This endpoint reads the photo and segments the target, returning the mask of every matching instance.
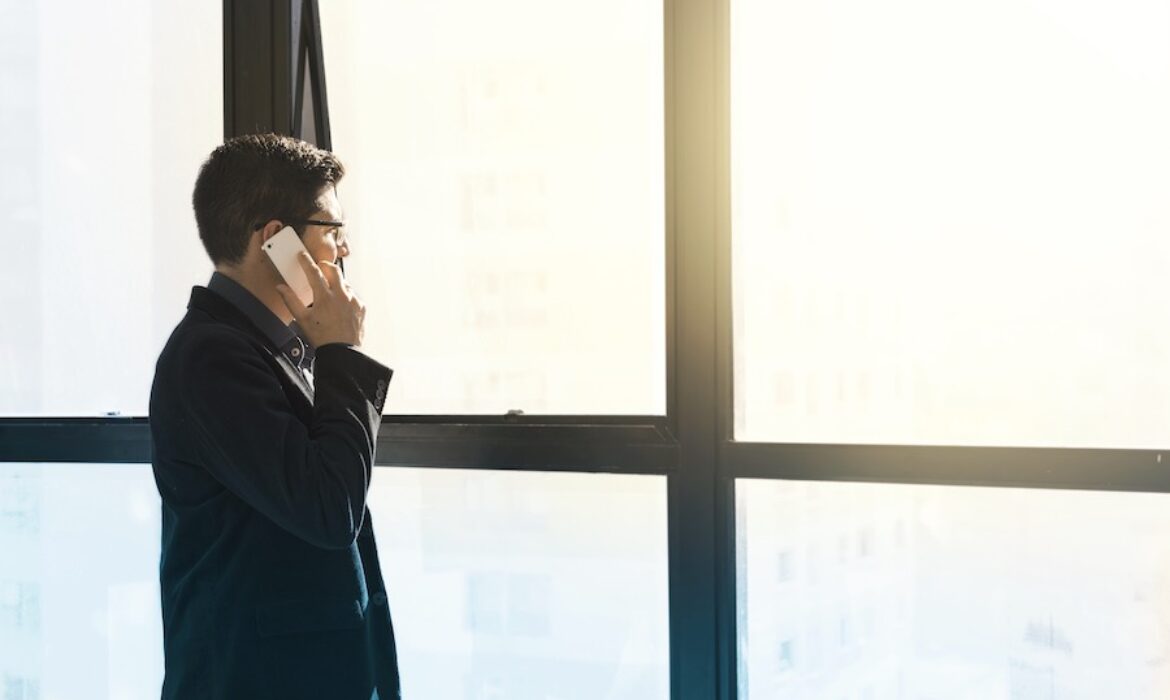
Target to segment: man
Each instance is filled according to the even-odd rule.
[[[296,139],[270,134],[233,138],[215,150],[201,168],[192,199],[200,238],[216,269],[207,287],[194,286],[186,312],[158,358],[149,404],[153,470],[162,501],[161,597],[165,660],[163,699],[277,698],[398,699],[400,694],[394,634],[370,516],[366,503],[385,392],[393,371],[361,352],[365,309],[336,264],[350,252],[335,188],[345,171],[333,154]],[[292,225],[310,254],[300,260],[313,288],[313,302],[307,309],[285,283],[260,246],[287,225]]]

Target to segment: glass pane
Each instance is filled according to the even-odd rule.
[[[158,574],[160,543],[160,500],[149,465],[0,463],[0,698],[26,700],[76,698],[103,700],[159,697],[163,675],[163,655]]]
[[[1170,129],[1170,4],[1163,0],[920,2],[734,0],[732,9],[732,204],[736,317],[736,438],[757,441],[1159,448],[1170,444],[1170,287],[1162,279],[1170,261]]]
[[[665,482],[663,477],[379,468],[369,499],[394,617],[406,695],[419,697],[664,699],[668,697],[668,599]],[[8,464],[0,464],[0,655],[0,689],[17,698],[156,698],[162,681],[163,655],[157,572],[160,523],[157,491],[148,465]]]
[[[370,503],[397,638],[404,697],[431,698],[641,700],[669,697],[668,575],[665,478],[649,476],[379,468],[373,478]]]
[[[897,700],[1153,699],[1170,697],[1170,495],[1152,494],[740,480],[736,483],[739,599],[740,698],[855,698]]]
[[[320,4],[333,145],[349,172],[338,191],[354,230],[346,269],[367,306],[366,346],[397,370],[387,403],[395,413],[453,413],[658,414],[665,413],[665,344],[663,14],[662,1],[603,0],[587,3],[558,0],[406,0],[392,3],[329,2]]]
[[[222,3],[204,1],[88,3],[71,0],[0,0],[0,161],[0,209],[6,218],[0,240],[11,261],[0,278],[0,299],[8,300],[0,343],[0,415],[146,415],[155,359],[169,334],[184,312],[193,284],[204,284],[213,269],[198,236],[189,198],[200,163],[222,139]]]

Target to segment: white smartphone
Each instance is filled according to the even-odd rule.
[[[303,304],[307,307],[313,302],[312,288],[304,270],[297,258],[299,253],[307,250],[291,226],[286,226],[261,245],[272,261],[287,285],[291,288]]]

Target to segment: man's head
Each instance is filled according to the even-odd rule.
[[[261,244],[288,224],[294,227],[313,259],[335,262],[350,253],[344,228],[305,221],[343,221],[335,187],[345,174],[343,164],[331,153],[295,138],[273,134],[256,134],[232,138],[214,150],[200,170],[193,193],[193,207],[201,240],[217,271],[234,270],[249,276],[262,275],[278,282],[279,274],[261,250]]]

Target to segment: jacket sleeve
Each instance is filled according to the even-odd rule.
[[[352,544],[361,528],[385,394],[392,370],[345,344],[328,344],[316,349],[314,405],[311,424],[307,426],[297,417],[271,367],[246,339],[227,332],[194,340],[188,347],[187,406],[203,465],[227,489],[287,531],[318,547],[345,548]]]

